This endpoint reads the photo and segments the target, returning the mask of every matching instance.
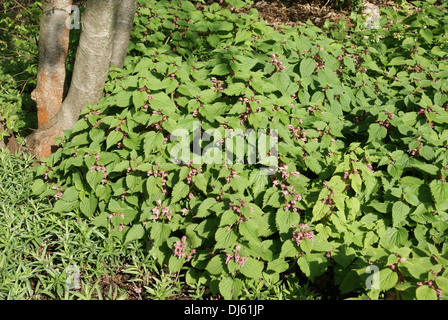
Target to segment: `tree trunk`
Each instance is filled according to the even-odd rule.
[[[125,0],[120,3],[118,10],[117,23],[112,54],[111,60],[111,64],[120,68],[123,68],[124,63],[127,53],[129,45],[130,35],[133,26],[136,9],[138,4],[138,0]]]
[[[66,71],[66,61],[69,44],[69,30],[66,25],[66,21],[70,16],[70,12],[65,10],[72,5],[72,0],[66,0],[52,1],[46,0],[42,2],[43,13],[40,25],[39,46],[39,62],[37,76],[37,86],[31,95],[32,99],[36,101],[38,117],[38,128],[44,128],[48,123],[52,116],[61,108],[63,95]]]
[[[44,127],[40,128],[27,138],[27,146],[37,159],[46,158],[51,154],[55,136],[63,136],[63,130],[71,130],[78,120],[80,114],[86,103],[97,104],[102,96],[106,78],[112,59],[112,54],[116,40],[117,57],[113,59],[115,63],[120,64],[124,63],[123,50],[126,34],[129,42],[130,33],[129,20],[132,5],[136,4],[136,0],[88,0],[81,20],[82,30],[76,55],[73,74],[69,91],[62,105]],[[116,33],[118,16],[122,16],[121,31]],[[118,13],[120,8],[124,11],[122,15]]]

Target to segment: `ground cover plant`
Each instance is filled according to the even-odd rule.
[[[2,15],[0,19],[0,48],[1,52],[0,63],[0,142],[6,136],[14,135],[17,139],[20,145],[23,143],[23,139],[30,131],[30,129],[35,127],[35,117],[33,111],[33,103],[30,96],[30,93],[36,84],[35,75],[37,71],[37,49],[38,27],[40,14],[38,2],[32,4],[25,10],[13,10],[18,4],[12,1],[3,1],[0,7],[0,11]]]
[[[384,10],[380,29],[365,29],[362,18],[353,13],[354,28],[348,29],[345,23],[327,24],[321,29],[310,24],[276,30],[261,21],[256,10],[248,8],[250,2],[227,0],[228,7],[216,3],[199,12],[189,1],[142,1],[137,15],[130,52],[125,68],[110,73],[105,96],[97,106],[87,106],[75,128],[60,141],[60,147],[47,161],[36,167],[33,194],[54,200],[53,212],[73,215],[127,245],[142,246],[147,254],[174,274],[183,272],[187,285],[209,288],[212,294],[228,299],[245,297],[248,292],[268,291],[289,279],[295,279],[300,286],[311,285],[326,298],[413,299],[444,299],[448,289],[446,237],[448,200],[447,91],[446,4],[435,8],[435,1],[411,2],[420,10],[409,16],[406,11]],[[184,142],[172,138],[178,128],[190,130],[189,141],[195,143],[193,125],[199,120],[203,130],[212,129],[223,134],[229,130],[264,129],[267,136],[276,137],[278,149],[256,163],[233,164],[173,162],[171,153]],[[273,175],[265,175],[259,168],[274,159],[278,165]],[[233,149],[235,156],[241,151],[247,156],[250,149],[246,144],[245,150]],[[210,143],[204,137],[201,148]]]

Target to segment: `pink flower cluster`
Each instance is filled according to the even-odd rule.
[[[247,122],[249,114],[250,114],[254,113],[250,105],[247,105],[246,109],[247,110],[239,115],[240,120],[240,124],[242,125],[246,122]],[[239,97],[239,101],[241,101],[245,104],[248,104],[252,101],[259,103],[262,101],[258,99],[256,99],[253,97],[249,98],[245,97]],[[262,111],[261,110],[261,106],[258,106],[255,111],[255,113],[258,112]]]
[[[52,185],[51,188],[52,190],[56,190],[58,191],[54,196],[54,197],[56,200],[61,198],[63,194],[62,195],[61,189],[62,191],[62,186],[60,186]]]
[[[408,149],[407,152],[411,154],[412,156],[416,155],[417,157],[420,156],[419,151],[423,146],[423,141],[422,143],[421,138],[417,138],[417,142],[418,141],[420,142],[418,146],[412,150]]]
[[[236,171],[232,169],[229,165],[225,164],[223,164],[222,167],[225,167],[229,169],[230,171],[230,175],[226,177],[225,178],[226,182],[229,183],[230,183],[230,178],[238,177],[240,175],[237,175]]]
[[[189,173],[187,177],[186,176],[187,184],[190,184],[192,181],[192,177],[198,174],[199,170],[195,168],[191,168]]]
[[[272,60],[269,62],[267,62],[267,64],[271,63],[276,67],[276,71],[279,72],[285,70],[285,65],[284,67],[283,62],[277,60],[277,58],[275,54],[271,54],[271,56]]]
[[[156,130],[160,130],[163,129],[162,124],[164,122],[167,120],[166,115],[163,115],[161,111],[157,111],[155,110],[151,113],[155,114],[162,115],[162,120],[159,121],[150,125],[150,127],[154,127]]]
[[[241,207],[245,207],[247,205],[242,199],[238,199],[240,203],[240,205],[235,204],[232,202],[229,203],[229,209],[235,211],[239,214],[240,214],[240,218],[236,221],[236,223],[240,223],[248,220],[250,219],[241,214]],[[226,232],[230,230],[233,226],[233,224],[226,229]],[[251,206],[250,208],[251,212],[254,212],[254,210]]]
[[[101,184],[104,184],[108,181],[106,180],[107,174],[105,166],[96,165],[92,165],[90,169],[90,172],[97,171],[102,171],[103,173],[103,179],[101,180]]]
[[[428,120],[426,115],[427,111],[429,113],[435,113],[437,112],[433,110],[429,107],[425,109],[423,108],[421,108],[419,112],[418,113],[418,114],[422,114],[425,118],[427,123],[430,124],[431,128],[434,128],[434,123]]]
[[[282,179],[286,180],[287,179],[288,179],[290,175],[292,175],[296,177],[301,173],[297,171],[295,171],[288,173],[287,171],[288,167],[285,163],[283,166],[279,166],[277,165],[278,170],[280,171],[282,175]]]
[[[441,298],[443,294],[442,290],[438,288],[436,282],[432,280],[426,280],[423,282],[417,282],[417,284],[419,287],[423,285],[426,285],[431,288],[435,291],[437,296],[440,298]]]
[[[273,185],[275,186],[280,185],[282,192],[283,197],[284,197],[286,201],[286,196],[291,195],[295,197],[292,200],[288,201],[284,208],[284,210],[289,211],[292,206],[292,212],[298,212],[299,210],[297,206],[296,205],[297,202],[302,200],[301,194],[295,192],[295,187],[291,184],[288,186],[284,184],[280,184],[278,180],[273,180]]]
[[[147,171],[147,176],[161,177],[162,179],[162,186],[163,188],[166,184],[166,177],[168,176],[168,172],[161,170],[151,170]],[[167,191],[164,187],[162,190],[162,191],[165,196],[167,192]],[[159,164],[158,166],[160,167]]]
[[[101,110],[90,110],[89,113],[87,113],[84,117],[85,120],[87,121],[90,114],[94,114],[99,115],[101,114]],[[94,125],[92,126],[97,127],[102,123],[102,119],[98,119]]]
[[[120,216],[123,220],[124,218],[124,214],[122,213],[117,212],[110,214],[108,217],[108,219],[111,219],[115,216]]]
[[[297,138],[305,142],[308,140],[305,135],[306,135],[306,132],[303,130],[301,130],[300,126],[297,126],[295,129],[293,125],[289,124],[288,127],[288,129],[292,131],[295,138]]]
[[[228,253],[226,255],[226,260],[225,262],[227,265],[230,260],[234,260],[236,262],[242,267],[243,267],[245,262],[247,259],[247,257],[244,257],[240,256],[241,245],[239,244],[238,243],[233,251],[234,254],[233,255]]]
[[[295,225],[294,226],[295,228],[299,227],[300,229],[297,231],[293,232],[293,236],[292,240],[296,241],[296,242],[299,247],[301,240],[306,239],[308,239],[314,242],[314,233],[311,229],[310,231],[309,228],[308,224],[304,223],[306,224],[300,224],[299,226]]]
[[[162,208],[162,203],[160,198],[157,198],[157,204],[159,204],[152,209],[153,213],[156,216],[152,219],[155,220],[157,220],[162,217],[165,216],[166,216],[169,221],[171,220],[172,216],[171,217],[172,211],[169,210],[169,206],[166,206]]]
[[[323,187],[328,189],[332,192],[327,196],[325,196],[323,200],[322,199],[323,204],[327,204],[331,212],[334,213],[333,209],[335,205],[335,203],[332,197],[336,192],[329,187],[324,180],[323,185]]]
[[[390,129],[391,125],[391,124],[388,119],[384,120],[385,121],[380,121],[377,123],[381,126],[385,127],[386,129]]]
[[[217,80],[215,77],[212,77],[211,80],[213,83],[212,89],[216,92],[218,91],[222,91],[224,88],[224,87],[221,80]]]
[[[183,236],[180,241],[176,241],[174,245],[174,249],[173,251],[175,256],[176,256],[180,259],[186,256],[187,256],[187,261],[190,261],[192,257],[192,255],[196,253],[195,249],[193,249],[189,252],[188,256],[185,252],[186,247],[187,245],[186,240],[186,236]]]

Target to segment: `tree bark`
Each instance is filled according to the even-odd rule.
[[[43,12],[42,19],[40,24],[39,47],[39,62],[37,76],[37,85],[31,96],[36,102],[38,117],[38,128],[44,128],[48,123],[52,116],[60,109],[62,104],[66,70],[65,64],[67,56],[69,44],[69,30],[66,24],[67,19],[69,19],[70,13],[65,10],[72,5],[72,0],[59,0],[52,1],[48,0],[44,0],[42,4]]]
[[[57,112],[51,113],[52,117],[44,127],[40,128],[27,138],[27,146],[30,152],[34,154],[37,159],[46,158],[52,153],[55,137],[63,136],[63,131],[72,129],[79,117],[80,113],[87,103],[97,104],[102,96],[106,78],[110,64],[114,40],[118,4],[121,0],[88,0],[85,10],[81,19],[82,30],[76,55],[71,84],[67,96]]]
[[[119,5],[118,9],[117,22],[114,40],[114,42],[111,60],[111,66],[113,65],[123,69],[125,59],[127,55],[129,44],[130,36],[132,29],[134,21],[135,14],[138,4],[138,0],[123,0]]]

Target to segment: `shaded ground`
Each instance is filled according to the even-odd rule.
[[[253,8],[256,8],[265,22],[275,27],[279,26],[283,24],[287,26],[295,26],[300,23],[306,23],[308,19],[317,26],[321,27],[327,19],[332,22],[337,22],[341,19],[345,19],[349,23],[350,10],[357,9],[346,6],[342,9],[336,7],[333,0],[254,0]],[[376,5],[381,8],[389,6],[396,7],[395,1],[389,0],[370,0],[368,2]],[[218,2],[218,0],[208,0],[209,3]],[[198,4],[197,7],[202,7],[202,4]]]

